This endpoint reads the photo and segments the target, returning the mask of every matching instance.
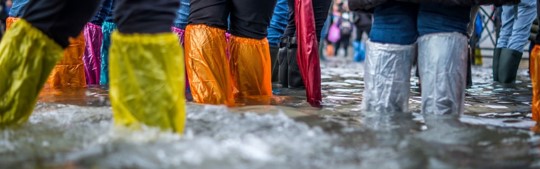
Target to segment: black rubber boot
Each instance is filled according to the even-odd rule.
[[[523,53],[512,49],[503,48],[500,53],[499,63],[498,68],[498,80],[502,83],[515,83],[517,72]]]
[[[276,82],[278,81],[279,63],[277,61],[277,57],[279,49],[279,47],[271,46],[270,47],[271,65],[272,70],[271,79],[272,83]]]
[[[288,69],[288,82],[289,88],[295,89],[298,88],[304,88],[304,85],[302,77],[297,62],[297,49],[296,38],[294,37],[289,40],[288,51],[287,49]]]
[[[278,73],[277,72],[278,79],[278,83],[281,84],[281,87],[286,88],[288,87],[288,66],[287,53],[287,49],[289,38],[287,37],[283,37],[285,38],[282,38],[279,45],[279,49],[277,55],[277,61]]]
[[[493,80],[497,82],[501,82],[499,80],[499,64],[500,58],[501,48],[495,48],[494,50],[493,59],[492,70]]]

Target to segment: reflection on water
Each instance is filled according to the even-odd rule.
[[[459,121],[439,118],[424,120],[419,111],[420,96],[416,78],[412,82],[412,93],[410,102],[412,113],[386,113],[364,112],[360,110],[363,86],[362,64],[346,64],[340,61],[334,61],[323,64],[323,109],[311,108],[304,100],[302,91],[275,88],[271,105],[228,108],[221,106],[212,106],[189,103],[187,107],[188,117],[186,132],[183,137],[149,128],[137,132],[112,126],[111,110],[106,89],[97,87],[85,89],[44,90],[28,124],[0,131],[0,168],[246,168],[414,168],[540,168],[540,138],[527,130],[534,124],[530,119],[530,86],[526,74],[520,73],[520,82],[513,86],[503,86],[490,83],[490,68],[474,68],[475,85],[466,92],[466,112]]]

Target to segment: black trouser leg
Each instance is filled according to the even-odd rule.
[[[261,1],[255,0],[231,0],[232,4],[231,12],[230,17],[230,33],[233,35],[257,39],[261,39],[266,38],[267,34],[267,29],[270,23],[277,0],[265,0]]]
[[[25,12],[21,17],[24,19],[56,42],[65,49],[69,44],[69,37],[77,37],[81,32],[84,26],[91,18],[95,12],[100,2],[99,0],[32,0],[27,4]]]
[[[171,27],[176,17],[176,12],[180,6],[180,2],[177,0],[118,0],[114,11],[115,15],[115,22],[117,23],[118,31],[124,33],[158,33],[171,32]]]

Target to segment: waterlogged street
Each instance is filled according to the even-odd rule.
[[[0,131],[0,168],[199,168],[203,169],[218,168],[252,169],[257,168],[280,169],[377,168],[412,168],[540,168],[540,135],[536,135],[529,129],[534,125],[530,112],[531,87],[526,68],[520,70],[517,84],[511,86],[491,83],[491,66],[473,67],[473,85],[467,90],[465,112],[460,121],[441,119],[435,120],[436,127],[427,127],[419,111],[420,101],[420,91],[417,77],[411,81],[410,113],[378,113],[361,111],[363,84],[362,64],[349,62],[342,59],[334,58],[322,63],[323,109],[312,108],[304,100],[303,92],[285,89],[274,89],[273,106],[248,106],[231,108],[187,103],[188,120],[185,134],[181,136],[148,128],[138,131],[113,126],[111,109],[106,89],[97,87],[85,89],[44,90],[29,122],[25,125]]]

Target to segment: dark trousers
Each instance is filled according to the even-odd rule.
[[[348,54],[348,49],[350,42],[351,35],[341,35],[340,40],[334,44],[335,46],[335,54],[333,55],[337,56],[340,48],[343,48],[345,53],[345,58]]]
[[[276,0],[191,0],[191,4],[190,15],[188,20],[189,24],[204,24],[210,26],[229,30],[232,35],[257,39],[264,39],[267,35],[267,30],[276,4]]]
[[[31,0],[25,8],[22,18],[26,20],[35,27],[41,31],[60,45],[65,48],[69,45],[69,37],[75,37],[80,34],[84,26],[92,17],[100,4],[100,0]],[[179,0],[118,0],[117,6],[115,11],[115,21],[118,25],[118,30],[123,33],[151,33],[170,32],[170,28],[176,16],[175,13],[179,6]]]

